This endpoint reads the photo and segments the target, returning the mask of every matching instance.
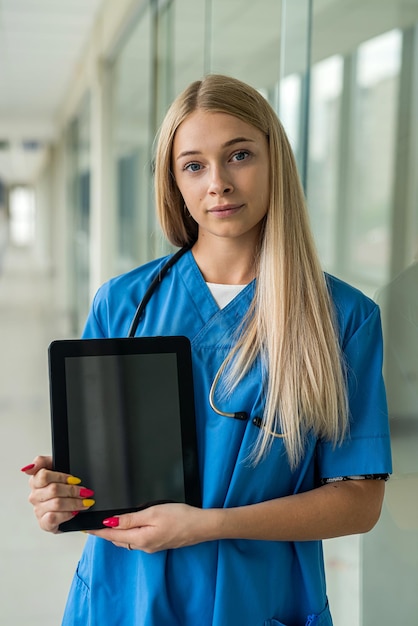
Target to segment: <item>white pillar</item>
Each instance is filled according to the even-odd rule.
[[[99,286],[114,273],[116,241],[116,226],[114,180],[114,173],[112,151],[110,75],[108,65],[100,59],[96,64],[91,91],[91,200],[90,223],[90,295],[93,296]]]

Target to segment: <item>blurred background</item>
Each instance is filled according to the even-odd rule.
[[[37,454],[50,452],[47,346],[53,338],[79,336],[94,292],[105,279],[169,251],[154,218],[151,166],[153,138],[171,100],[188,84],[208,72],[228,73],[253,85],[269,100],[281,118],[292,143],[307,196],[313,229],[324,268],[358,287],[381,304],[386,347],[385,360],[395,471],[389,483],[381,521],[370,534],[325,542],[329,597],[336,626],[408,625],[416,622],[418,611],[418,127],[418,0],[118,0],[0,0],[0,467],[3,478],[2,514],[0,518],[0,622],[15,626],[59,625],[68,588],[84,541],[84,535],[49,536],[38,529],[27,500],[27,480],[18,470]]]

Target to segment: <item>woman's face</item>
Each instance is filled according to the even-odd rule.
[[[172,154],[172,166],[175,179],[186,206],[199,228],[199,237],[231,238],[235,239],[253,237],[257,241],[262,221],[267,212],[269,200],[269,161],[268,142],[266,136],[255,127],[229,114],[196,110],[186,118],[178,128],[174,138]]]

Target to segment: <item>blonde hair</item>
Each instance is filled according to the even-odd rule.
[[[310,229],[304,196],[292,151],[284,130],[271,106],[255,89],[233,78],[219,75],[210,75],[191,84],[172,104],[161,127],[156,151],[155,176],[157,213],[164,233],[170,242],[177,246],[192,245],[197,238],[197,224],[184,213],[184,203],[171,171],[172,146],[177,127],[196,109],[230,114],[254,126],[267,136],[269,144],[270,170],[270,201],[257,252],[257,276],[255,296],[234,349],[225,362],[230,364],[227,380],[235,386],[260,355],[264,368],[265,404],[263,423],[252,457],[256,463],[267,453],[273,441],[272,432],[282,433],[291,468],[295,468],[303,457],[306,438],[310,432],[337,445],[347,433],[348,419],[345,376],[334,315],[324,275],[319,262]]]

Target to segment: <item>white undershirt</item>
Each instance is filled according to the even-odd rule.
[[[232,285],[224,284],[206,283],[214,299],[218,305],[221,310],[228,305],[247,285]]]

